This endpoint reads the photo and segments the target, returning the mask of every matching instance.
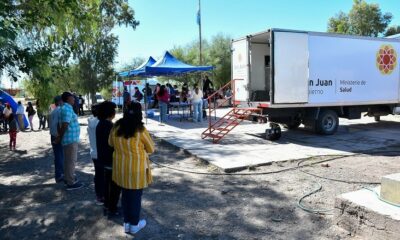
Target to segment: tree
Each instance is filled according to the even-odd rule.
[[[213,72],[214,74],[214,85],[221,86],[227,83],[231,78],[231,37],[223,34],[218,34],[212,38],[210,46],[207,50],[208,54],[208,64],[214,66],[215,68]]]
[[[74,45],[69,41],[69,35],[74,32],[84,32],[88,22],[93,21],[87,11],[81,11],[90,8],[92,3],[75,0],[44,0],[40,1],[26,0],[4,0],[0,2],[0,49],[2,49],[0,56],[0,72],[5,72],[16,81],[20,72],[32,74],[32,70],[43,64],[49,63],[51,58],[64,56],[67,60]]]
[[[392,14],[388,13],[382,14],[381,10],[378,4],[369,4],[364,1],[366,0],[354,0],[352,8],[348,14],[340,12],[334,17],[330,18],[328,24],[328,32],[334,32],[338,33],[377,37],[380,34],[384,33],[392,19]]]
[[[80,85],[84,92],[90,94],[92,102],[96,102],[95,94],[98,90],[110,86],[116,73],[113,68],[114,59],[117,53],[118,39],[112,32],[113,28],[117,25],[124,24],[134,29],[139,25],[139,22],[135,20],[133,11],[124,0],[103,0],[93,14],[97,16],[97,23],[90,26],[91,34],[92,38],[88,41],[79,41],[77,54],[76,57],[79,61],[78,65],[80,70],[81,81]],[[75,38],[80,39],[82,34],[77,34]],[[83,33],[84,38],[87,36]]]
[[[113,64],[119,39],[110,32],[117,25],[126,25],[135,29],[139,23],[134,17],[134,11],[129,6],[127,0],[18,0],[2,0],[0,4],[0,50],[0,74],[4,69],[15,81],[18,77],[18,73],[23,72],[27,73],[32,84],[28,84],[37,98],[52,98],[46,88],[38,87],[41,85],[49,87],[59,79],[65,79],[68,87],[63,90],[79,89],[86,93],[94,93],[111,82],[114,75]]]
[[[231,76],[231,65],[230,36],[226,35],[220,33],[212,37],[210,42],[203,40],[203,65],[211,65],[215,67],[215,68],[212,72],[213,81],[216,87],[221,86],[225,84],[230,80]],[[175,57],[186,63],[194,65],[199,65],[199,54],[198,41],[194,41],[184,46],[175,46],[170,51]],[[198,83],[200,78],[200,74],[190,74],[183,76],[175,77],[176,80],[183,82],[187,82],[191,84]]]
[[[131,62],[122,66],[119,70],[120,71],[128,71],[134,69],[138,67],[144,62],[146,61],[146,59],[142,57],[134,57]]]
[[[396,34],[400,34],[400,27],[399,25],[397,26],[392,26],[387,29],[384,35],[387,36],[395,35]]]
[[[328,28],[328,32],[343,33],[349,33],[350,27],[349,20],[349,16],[345,13],[341,11],[336,15],[336,16],[329,19]]]

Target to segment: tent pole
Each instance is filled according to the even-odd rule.
[[[115,93],[115,97],[118,98],[118,103],[120,103],[119,97],[117,93],[118,93],[119,90],[118,85],[118,75],[117,73],[115,80],[115,88],[116,92]],[[117,109],[118,111],[118,107],[117,105]]]
[[[198,3],[198,16],[196,17],[198,17],[197,21],[198,19],[199,33],[199,63],[200,67],[202,64],[202,41],[201,24],[201,0],[199,0]]]
[[[148,96],[146,95],[148,95],[147,86],[147,78],[146,76],[145,83],[145,91],[146,89],[145,93],[145,97],[144,101],[145,105],[145,119],[146,125],[148,125],[148,121],[147,110],[147,100]]]

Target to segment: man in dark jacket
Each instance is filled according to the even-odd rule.
[[[143,96],[143,95],[140,91],[138,87],[135,87],[135,92],[133,97],[134,97],[137,102],[140,102],[142,100]]]

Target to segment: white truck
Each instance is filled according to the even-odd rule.
[[[297,128],[300,124],[321,134],[334,134],[337,130],[339,123],[339,117],[350,119],[359,119],[363,113],[379,121],[380,116],[400,113],[400,73],[399,69],[400,39],[392,38],[379,38],[343,35],[328,33],[275,29],[271,29],[267,31],[254,34],[232,41],[232,79],[240,79],[235,82],[235,104],[245,107],[262,108],[262,113],[255,116],[267,119],[271,124],[271,128],[267,130],[267,138],[273,140],[278,139],[281,133],[279,123],[290,129]]]

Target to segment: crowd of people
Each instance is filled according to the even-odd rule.
[[[117,205],[121,198],[121,202],[124,222],[123,227],[125,233],[136,233],[146,226],[146,221],[140,218],[142,191],[152,183],[152,177],[149,159],[149,155],[155,151],[154,143],[142,121],[142,110],[140,102],[132,101],[126,104],[122,118],[113,123],[116,113],[116,105],[108,100],[92,106],[92,114],[88,119],[87,131],[90,145],[90,153],[94,166],[94,185],[97,205],[102,205],[104,214],[109,217],[115,217],[120,215]],[[64,183],[67,191],[71,191],[83,187],[83,183],[78,180],[75,174],[75,167],[78,160],[78,146],[80,139],[80,126],[78,120],[78,114],[74,112],[75,97],[71,92],[65,92],[60,96],[55,97],[54,102],[55,107],[49,116],[51,141],[54,154],[54,165],[55,171],[54,176],[56,183]]]
[[[162,85],[158,83],[153,90],[147,82],[146,87],[142,89],[143,95],[137,87],[135,87],[135,92],[133,96],[134,100],[139,102],[144,98],[147,105],[147,109],[151,109],[158,108],[160,113],[159,118],[160,125],[163,126],[167,119],[167,115],[171,106],[170,103],[176,102],[190,104],[193,115],[192,122],[202,122],[205,115],[204,107],[206,107],[208,97],[215,92],[213,83],[206,75],[202,81],[202,90],[196,83],[190,90],[187,82],[183,84],[180,91],[177,85],[172,85],[169,83]],[[222,93],[217,92],[216,99],[230,98],[232,95],[231,89],[227,89],[227,91]],[[124,100],[124,104],[131,101],[130,95],[126,87],[123,96]],[[230,105],[231,101],[229,101]]]
[[[119,216],[118,205],[119,199],[121,202],[124,222],[123,227],[125,233],[136,233],[146,226],[146,221],[140,218],[142,191],[152,183],[152,176],[149,159],[149,155],[153,153],[155,149],[154,143],[143,123],[142,108],[140,101],[144,98],[149,107],[158,107],[160,111],[160,124],[165,123],[170,102],[191,102],[193,110],[193,121],[201,122],[203,118],[203,103],[211,89],[212,83],[207,77],[201,90],[196,84],[190,91],[187,84],[183,84],[180,92],[176,86],[158,84],[153,91],[148,84],[143,90],[144,95],[136,86],[133,98],[128,94],[124,95],[123,117],[113,123],[116,113],[116,104],[108,101],[93,105],[91,109],[92,114],[88,119],[87,131],[90,145],[90,154],[94,167],[94,187],[97,205],[102,205],[104,214],[109,217]],[[47,113],[41,109],[40,101],[36,101],[36,110],[32,102],[28,102],[26,108],[19,101],[15,114],[11,109],[10,104],[0,105],[2,124],[4,129],[10,133],[10,150],[15,150],[17,133],[19,129],[23,130],[28,129],[24,122],[24,115],[28,116],[30,130],[34,131],[33,118],[37,113],[39,120],[39,129],[48,127],[54,156],[54,176],[55,182],[64,184],[67,191],[71,191],[82,188],[84,184],[76,177],[75,170],[78,159],[78,149],[81,132],[78,116],[83,114],[83,108],[84,100],[70,92],[64,92],[61,96],[56,96]]]
[[[27,102],[26,109],[20,100],[18,101],[16,110],[14,112],[11,107],[10,103],[0,101],[0,132],[8,132],[10,136],[10,140],[9,144],[10,150],[16,150],[15,143],[16,143],[17,133],[20,131],[35,131],[35,127],[33,122],[36,115],[37,115],[39,121],[39,125],[36,130],[44,130],[49,129],[50,124],[49,121],[49,117],[51,113],[55,108],[54,103],[49,106],[42,106],[39,98],[34,105],[31,101]],[[73,96],[75,100],[73,107],[73,111],[77,114],[84,115],[83,105],[85,101],[82,95],[78,95],[74,93]],[[27,116],[27,125],[24,120]]]

